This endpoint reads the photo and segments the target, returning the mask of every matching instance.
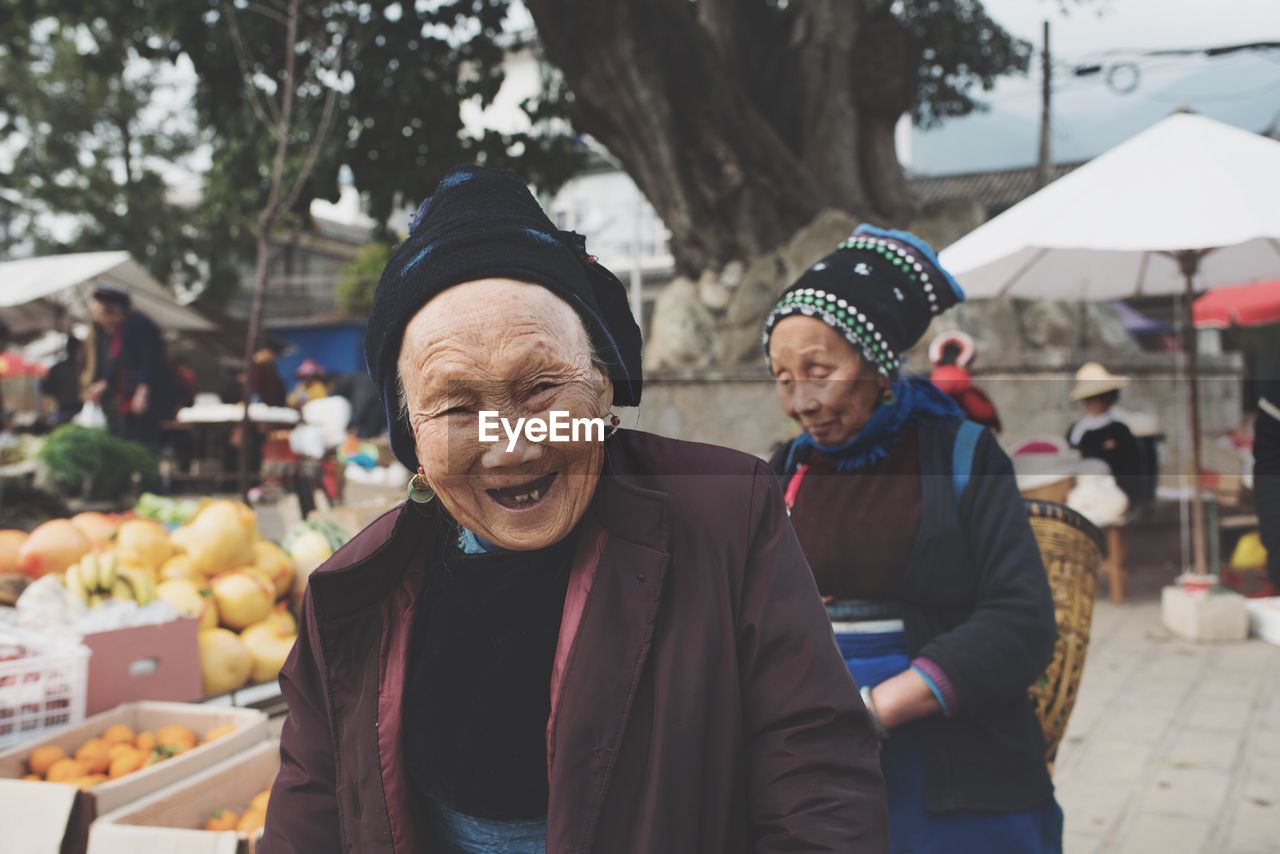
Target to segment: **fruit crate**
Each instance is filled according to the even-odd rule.
[[[82,644],[68,640],[44,638],[30,633],[0,632],[0,671],[0,749],[82,721],[85,716],[90,650]]]

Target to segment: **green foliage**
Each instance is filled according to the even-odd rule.
[[[895,17],[910,33],[917,56],[918,79],[914,115],[916,123],[923,127],[936,126],[946,119],[965,115],[986,107],[975,95],[975,90],[989,91],[1000,76],[1027,71],[1031,44],[1012,36],[989,16],[980,0],[953,0],[943,3],[932,0],[906,0],[895,6]]]
[[[58,428],[51,433],[36,456],[44,466],[53,485],[66,494],[80,495],[88,482],[91,488],[91,497],[108,498],[124,495],[132,490],[135,474],[143,486],[152,488],[159,482],[156,457],[142,445],[122,439],[103,430],[92,429],[70,424]]]
[[[26,232],[37,252],[126,249],[157,278],[172,285],[194,285],[199,279],[200,234],[183,208],[169,200],[166,175],[181,170],[199,142],[194,122],[179,118],[166,76],[167,68],[144,60],[135,48],[105,17],[62,18],[42,13],[57,12],[56,4],[22,3],[7,20],[0,52],[0,142],[12,158],[9,170],[0,180],[17,194],[27,218]],[[59,235],[47,226],[59,216]]]
[[[252,257],[255,220],[267,196],[274,136],[264,119],[283,77],[284,53],[279,3],[207,3],[195,8],[188,0],[0,0],[0,140],[20,149],[11,175],[0,173],[0,181],[31,201],[31,214],[72,216],[77,223],[72,240],[60,242],[39,228],[34,235],[39,251],[128,249],[164,283],[204,285],[202,299],[221,304],[238,288],[244,262]],[[337,170],[348,164],[387,240],[392,209],[424,198],[448,168],[464,161],[517,168],[544,191],[553,191],[576,170],[582,154],[561,121],[564,93],[549,81],[545,93],[525,106],[540,129],[534,133],[487,133],[478,139],[464,136],[459,108],[470,98],[489,104],[503,81],[503,59],[511,40],[502,33],[510,0],[447,0],[429,3],[323,1],[302,3],[297,53],[298,88],[294,140],[299,151],[318,130],[326,96],[336,89],[332,129],[284,227],[304,226],[314,198],[337,199]],[[179,163],[201,144],[210,161],[198,206],[182,209],[166,200],[163,163]],[[192,128],[157,110],[165,78],[179,61],[190,61],[197,78],[194,102],[172,105],[195,114]]]
[[[379,242],[362,247],[358,252],[355,259],[343,269],[337,288],[337,303],[343,311],[356,315],[366,315],[372,310],[375,291],[382,272],[390,259],[392,248],[390,244]]]

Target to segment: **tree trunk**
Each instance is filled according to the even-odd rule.
[[[861,119],[857,147],[857,161],[865,187],[877,213],[891,224],[903,227],[910,222],[917,210],[917,204],[908,184],[897,154],[896,143],[897,116],[890,117],[864,110]]]
[[[242,383],[242,398],[245,408],[240,427],[240,443],[238,459],[238,486],[240,495],[245,498],[250,487],[249,455],[251,446],[250,431],[257,430],[250,418],[249,410],[252,400],[253,357],[258,343],[270,270],[270,245],[268,232],[260,227],[256,240],[256,263],[253,295],[248,323],[244,354],[244,377]]]
[[[720,267],[731,260],[752,257],[781,245],[822,207],[817,181],[752,104],[739,80],[728,72],[714,42],[695,17],[695,7],[686,0],[621,0],[605,3],[590,0],[528,0],[549,60],[561,69],[574,95],[572,115],[576,128],[595,137],[617,157],[670,229],[677,268],[689,276]]]
[[[851,0],[810,0],[801,6],[793,39],[797,68],[795,91],[791,94],[801,105],[800,155],[805,168],[814,179],[822,206],[860,212],[868,207],[855,143],[859,138],[859,115],[855,100],[853,67],[859,26],[859,5]]]
[[[855,100],[860,118],[857,140],[858,167],[869,197],[870,206],[883,218],[896,225],[906,225],[916,212],[916,204],[897,156],[895,133],[898,120],[914,107],[918,85],[919,49],[906,29],[884,9],[880,14],[867,17],[859,34],[854,60],[849,69],[851,86],[856,92]]]

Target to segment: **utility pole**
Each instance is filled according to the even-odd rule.
[[[1042,106],[1037,183],[1037,189],[1042,188],[1052,181],[1053,173],[1050,138],[1051,122],[1051,65],[1050,42],[1050,22],[1046,19],[1043,23],[1043,44],[1041,56],[1042,74]]]

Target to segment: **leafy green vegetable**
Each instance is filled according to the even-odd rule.
[[[199,510],[199,501],[194,499],[179,500],[145,492],[139,498],[133,512],[140,517],[151,519],[166,525],[179,526],[184,524]]]
[[[87,489],[91,498],[114,498],[130,492],[136,475],[144,487],[155,485],[159,481],[156,457],[142,445],[119,438],[102,430],[86,428],[73,424],[60,427],[51,433],[38,453],[38,458],[47,471],[50,482],[65,493],[79,496]]]

